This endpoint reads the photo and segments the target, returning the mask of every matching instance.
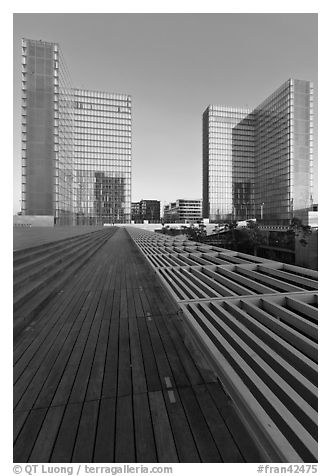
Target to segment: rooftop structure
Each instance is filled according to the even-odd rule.
[[[126,230],[111,226],[82,235],[19,250],[14,255],[15,314],[14,319],[14,463],[36,462],[43,463],[139,463],[262,462],[260,449],[243,424],[240,417],[216,376],[183,324],[177,304],[169,297],[146,260],[130,238]],[[49,285],[41,289],[40,272]],[[39,292],[31,297],[31,288],[40,287]],[[24,280],[30,283],[17,291]],[[59,237],[59,228],[53,231]],[[32,228],[27,233],[36,233]]]

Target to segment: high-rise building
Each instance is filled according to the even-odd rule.
[[[58,222],[71,224],[73,219],[73,199],[72,195],[73,173],[73,117],[70,105],[70,81],[59,46],[54,43],[22,39],[22,192],[22,214],[27,215],[52,215]]]
[[[238,149],[233,150],[233,131],[240,121],[247,117],[249,110],[214,105],[210,105],[203,114],[203,216],[213,221],[224,220],[236,214],[233,196],[235,187],[234,182],[234,170],[236,158],[240,161],[240,154]],[[251,141],[252,136],[247,136],[247,143]],[[249,129],[250,123],[247,128],[250,134],[255,132]],[[236,166],[236,173],[239,173],[240,166]],[[246,139],[246,135],[243,134],[243,138]]]
[[[22,39],[22,215],[31,215],[54,216],[54,222],[58,224],[81,224],[130,223],[131,185],[131,96],[124,94],[110,93],[73,89],[59,44],[33,40]]]
[[[131,211],[131,97],[127,95],[74,89],[73,94],[74,128],[74,187],[76,220],[78,224],[129,223]]]
[[[203,209],[204,217],[214,221],[236,219],[258,218],[265,223],[288,224],[295,216],[305,222],[312,198],[313,124],[313,87],[310,81],[290,79],[252,111],[218,106],[209,106],[203,114]]]

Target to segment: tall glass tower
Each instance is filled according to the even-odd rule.
[[[23,39],[22,46],[22,213],[26,215],[45,215],[54,216],[55,222],[63,224],[72,224],[73,218],[72,186],[73,172],[73,117],[70,106],[70,81],[59,45],[55,43]]]
[[[203,216],[213,221],[235,219],[239,213],[239,209],[233,199],[236,181],[234,177],[241,173],[235,163],[236,159],[238,163],[240,148],[233,148],[233,131],[240,121],[247,117],[250,111],[246,109],[233,108],[219,105],[210,105],[203,114]],[[251,134],[249,119],[247,119],[247,130]],[[238,143],[240,139],[240,132],[237,131]],[[247,142],[251,141],[251,135],[247,137]],[[242,134],[244,137],[244,130]]]
[[[74,109],[74,184],[76,220],[78,224],[129,223],[131,211],[131,97],[124,94],[116,94],[77,89],[73,90]]]
[[[70,224],[98,225],[106,223],[129,223],[131,211],[131,101],[130,95],[74,89],[71,84],[70,76],[58,44],[41,41],[22,39],[22,214],[27,215],[45,215],[54,217],[54,222],[61,225]]]
[[[264,222],[285,224],[295,217],[305,221],[306,211],[311,204],[313,177],[313,87],[311,82],[302,80],[289,79],[255,109],[255,170],[256,184],[255,197],[256,203],[260,206]]]
[[[203,114],[203,216],[213,221],[230,220],[241,220],[255,217],[269,224],[287,224],[295,217],[305,222],[308,216],[307,211],[311,204],[313,173],[313,87],[311,82],[302,80],[290,79],[279,88],[252,111],[221,106],[210,105]]]

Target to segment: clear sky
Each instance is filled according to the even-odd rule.
[[[221,104],[229,106],[254,108],[290,77],[314,81],[316,103],[317,97],[317,14],[288,13],[282,14],[226,14],[222,13],[202,14],[112,14],[14,14],[13,60],[14,100],[14,213],[20,210],[20,155],[21,37],[59,42],[71,75],[73,86],[89,89],[132,94],[133,121],[132,200],[155,199],[167,202],[179,198],[202,198],[202,113],[209,104]],[[315,146],[314,201],[317,201],[317,146]],[[315,105],[315,117],[317,122],[317,103]]]

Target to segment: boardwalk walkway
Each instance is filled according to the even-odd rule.
[[[51,242],[59,241],[67,238],[94,232],[98,230],[103,230],[102,226],[58,226],[54,227],[13,227],[13,249],[17,250],[35,246]]]
[[[162,288],[159,280],[124,228],[118,230],[57,296],[50,301],[20,336],[14,347],[14,462],[208,462],[257,462],[261,460],[259,451],[238,417],[231,402],[201,354],[194,346],[177,312],[178,308]]]

